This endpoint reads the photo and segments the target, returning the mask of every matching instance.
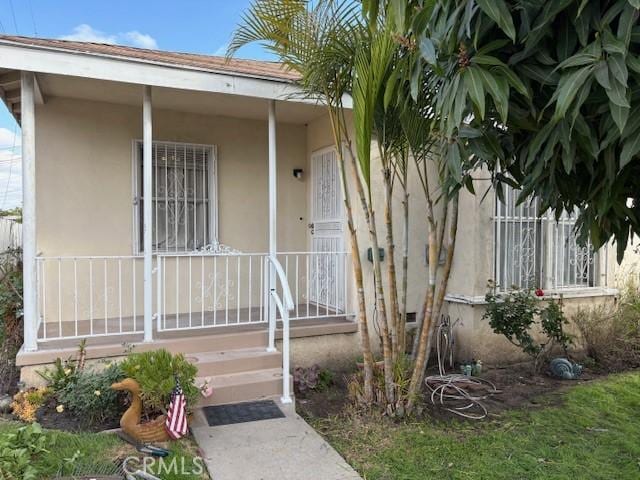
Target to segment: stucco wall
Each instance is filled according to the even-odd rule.
[[[133,237],[132,140],[141,138],[141,110],[135,107],[51,97],[46,104],[37,107],[37,231],[38,251],[44,256],[71,255],[132,255],[134,251]],[[154,113],[154,138],[158,140],[217,145],[218,150],[219,224],[219,241],[246,252],[258,252],[267,250],[267,121],[198,115],[157,109]],[[309,220],[310,169],[309,158],[314,151],[334,145],[328,120],[324,115],[306,125],[278,124],[278,250],[308,250],[310,245]],[[493,277],[493,195],[482,196],[489,184],[485,174],[479,171],[475,196],[463,191],[461,195],[458,239],[449,289],[450,294],[471,298],[484,296],[487,280]],[[481,320],[484,309],[481,304],[449,303],[445,309],[454,319],[460,318],[457,328],[459,355],[463,358],[472,356],[493,360],[516,358],[517,354],[507,342],[491,333],[486,322]],[[427,236],[424,196],[413,167],[410,173],[410,207],[408,312],[419,312],[427,282],[425,251]],[[359,353],[358,334],[346,334],[332,342],[330,335],[311,348],[312,338],[299,343],[294,350],[294,362],[302,365],[328,358],[352,358]],[[363,266],[371,337],[376,341],[372,265],[367,259],[368,238],[366,224],[353,183],[350,190],[356,227],[360,233],[360,256]],[[384,198],[375,144],[373,147],[372,194],[377,217],[380,246],[384,247],[385,227],[383,223]],[[399,275],[401,265],[402,225],[401,188],[397,185],[394,194],[396,261]],[[613,286],[620,281],[622,271],[616,267],[614,249],[610,249],[601,274],[601,286]],[[129,314],[134,304],[139,315],[142,310],[142,269],[137,265],[137,298],[128,300]],[[73,318],[73,290],[66,288],[62,291],[64,319]],[[57,319],[56,292],[53,288],[46,311]],[[608,300],[599,298],[569,300],[568,304],[575,305]],[[303,168],[306,172],[302,181],[292,177],[293,168]],[[350,312],[355,312],[355,291],[350,288]],[[68,270],[62,274],[67,285],[72,282],[73,272]],[[55,267],[46,274],[53,285],[57,274]],[[127,296],[132,295],[133,287],[129,284],[124,287]],[[181,284],[186,284],[186,270],[181,270]],[[627,269],[635,268],[636,262],[628,260]],[[344,249],[349,250],[349,242],[345,232]],[[382,264],[386,283],[387,260]],[[80,290],[87,288],[86,281],[81,280]],[[348,177],[356,174],[348,166]],[[248,272],[243,265],[242,279]]]
[[[409,176],[410,213],[409,234],[409,253],[410,257],[408,275],[407,310],[410,314],[420,309],[427,277],[427,267],[425,254],[427,231],[424,194],[413,165],[411,165]],[[368,229],[354,182],[352,180],[349,191],[355,225],[358,232],[361,262],[363,271],[370,335],[374,349],[378,349],[378,325],[376,320],[373,281],[373,264],[367,259],[367,251],[370,245]],[[372,179],[371,190],[376,218],[379,246],[386,249],[386,228],[383,217],[385,200],[377,147],[374,142],[372,146]],[[313,152],[334,144],[328,117],[324,116],[308,124],[308,152],[309,158]],[[396,266],[398,279],[401,275],[403,235],[402,207],[403,193],[400,185],[396,183],[393,194],[394,235]],[[355,313],[357,304],[354,289],[351,289],[351,311]],[[386,270],[389,259],[382,261],[384,285],[388,285]],[[347,177],[353,179],[356,174],[347,159]],[[349,238],[345,228],[344,244],[346,249],[350,250]],[[359,339],[354,338],[354,348],[359,352]],[[350,281],[353,282],[353,277],[350,273]]]
[[[142,137],[141,109],[128,106],[60,98],[52,98],[37,108],[37,193],[38,250],[44,255],[133,255],[132,178],[132,141]],[[218,150],[219,222],[220,241],[243,251],[265,251],[267,247],[268,203],[268,151],[266,122],[236,118],[205,116],[179,112],[154,110],[154,135],[155,140],[217,145]],[[279,206],[278,239],[281,251],[301,249],[306,246],[306,183],[293,178],[292,169],[307,167],[306,133],[304,125],[278,124],[278,198]]]
[[[131,255],[135,253],[133,233],[134,229],[132,171],[132,142],[142,136],[141,109],[129,106],[55,97],[38,107],[36,120],[37,248],[41,256]],[[154,140],[217,145],[219,237],[220,242],[244,252],[266,252],[268,245],[268,142],[266,121],[199,115],[172,111],[154,110]],[[306,126],[279,123],[277,136],[278,158],[278,242],[280,251],[299,251],[307,249],[307,181],[294,178],[291,171],[295,168],[307,169]],[[57,289],[58,267],[57,262],[48,262],[46,273],[47,300],[45,309],[48,319],[72,320],[75,314],[74,283],[79,284],[79,318],[89,318],[89,266],[85,259],[75,263],[66,260],[61,267],[62,287],[59,302]],[[125,261],[122,267],[110,260],[107,267],[109,282],[107,309],[109,317],[120,315],[119,295],[121,290],[123,316],[142,312],[142,260]],[[93,288],[96,292],[92,307],[94,317],[104,317],[103,262],[94,262]],[[245,259],[239,276],[244,296],[238,305],[246,307],[248,292],[248,264]],[[253,306],[259,301],[259,260],[253,262]],[[180,275],[182,288],[187,285],[188,265],[183,261]],[[201,290],[193,284],[194,311],[199,311],[196,298]],[[236,281],[237,265],[231,261],[230,276]],[[134,261],[136,273],[135,288],[132,274]],[[199,278],[197,263],[192,274]],[[121,274],[122,285],[114,283]],[[169,266],[173,272],[175,263],[170,261]]]

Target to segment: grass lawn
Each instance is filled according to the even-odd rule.
[[[114,462],[129,456],[142,457],[134,448],[113,434],[101,433],[70,433],[52,430],[45,430],[49,453],[39,454],[32,459],[32,464],[36,467],[41,478],[48,478],[57,474],[62,470],[66,474],[113,474]],[[172,454],[166,459],[170,460],[175,458],[178,465],[184,462],[190,469],[193,457],[197,454],[194,444],[188,440],[177,442],[171,442],[170,447]],[[158,473],[157,466],[149,468],[164,480],[201,480],[209,477],[205,475],[173,474],[165,471]],[[16,431],[25,424],[0,419],[0,435]]]
[[[554,406],[559,398],[543,400],[539,408],[502,413],[496,420],[476,423],[457,421],[435,424],[426,421],[400,424],[354,416],[341,416],[311,421],[355,468],[368,480],[379,479],[492,479],[635,479],[640,479],[640,373],[634,372],[615,376],[574,387],[562,394],[560,406]]]

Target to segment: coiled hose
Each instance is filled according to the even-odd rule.
[[[479,420],[486,418],[489,413],[482,401],[493,395],[500,392],[490,381],[477,377],[472,377],[460,374],[446,374],[444,362],[447,352],[452,360],[453,335],[449,317],[445,317],[438,326],[436,345],[439,375],[425,377],[425,384],[430,392],[430,398],[433,405],[440,406],[452,413],[468,419]]]

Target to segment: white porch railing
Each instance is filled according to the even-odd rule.
[[[134,256],[76,256],[74,257],[37,257],[37,291],[38,327],[37,338],[42,341],[66,338],[78,338],[115,335],[143,332],[143,258]]]
[[[38,324],[37,341],[144,333],[143,256],[64,256],[64,257],[37,257]],[[224,253],[195,252],[180,254],[159,254],[155,256],[154,293],[154,331],[172,331],[240,325],[265,324],[269,321],[268,255],[263,253]],[[349,255],[344,252],[283,252],[276,255],[291,292],[293,309],[287,313],[291,320],[339,317],[348,315],[348,289]],[[281,300],[285,298],[284,282],[279,281],[274,290]],[[282,320],[282,312],[277,312],[277,319]]]

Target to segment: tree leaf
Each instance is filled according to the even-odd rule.
[[[562,76],[557,91],[556,108],[554,116],[556,120],[563,118],[577,94],[580,88],[585,82],[591,74],[593,70],[593,66],[587,66]]]
[[[633,111],[633,115],[630,115],[630,119],[627,123],[624,130],[621,135],[621,139],[623,140],[634,134],[638,133],[638,130],[640,130],[640,106],[634,106]]]
[[[597,64],[594,71],[594,75],[596,79],[601,86],[607,90],[611,88],[609,77],[609,70],[606,61],[600,60]]]
[[[625,127],[629,116],[630,107],[626,107],[620,106],[612,102],[609,102],[610,111],[614,121],[618,127],[621,135]]]
[[[630,43],[633,28],[638,20],[638,9],[627,3],[619,19],[617,34],[618,39],[621,41],[625,48],[625,53],[628,48]]]
[[[457,143],[453,142],[455,143],[450,143],[447,149],[447,163],[451,174],[454,179],[458,182],[462,181],[462,172],[461,157],[459,148]]]
[[[593,64],[599,58],[589,53],[582,53],[578,53],[568,58],[559,64],[555,69],[563,69],[580,66]]]
[[[620,169],[624,168],[628,164],[630,163],[634,156],[640,152],[640,135],[636,135],[628,139],[624,144],[620,157]]]
[[[507,80],[501,76],[495,76],[490,72],[483,69],[477,69],[482,79],[484,85],[489,92],[494,102],[494,104],[500,116],[501,120],[505,123],[507,122],[509,106],[508,102],[509,96],[509,86]]]
[[[485,91],[483,85],[482,79],[478,71],[480,67],[473,67],[473,66],[465,69],[463,73],[463,78],[468,89],[470,97],[478,111],[481,120],[483,120],[485,116]]]
[[[427,63],[431,65],[435,65],[437,60],[435,47],[433,42],[430,38],[426,36],[422,36],[420,43],[420,52],[423,58]]]
[[[503,75],[514,89],[527,98],[530,96],[529,92],[527,88],[522,81],[510,68],[506,67],[496,67]]]
[[[628,78],[628,72],[624,58],[623,56],[613,54],[608,56],[607,62],[611,73],[626,89]]]
[[[604,50],[610,53],[615,54],[625,55],[627,50],[625,44],[620,40],[613,35],[611,31],[607,28],[604,32],[602,39],[602,45]]]
[[[512,16],[506,3],[504,0],[477,0],[478,5],[486,15],[496,22],[501,29],[512,41],[514,44],[516,41],[516,32]]]
[[[628,53],[626,59],[626,63],[629,68],[634,72],[640,74],[640,59],[636,56],[630,53]]]
[[[640,0],[628,0],[629,4],[633,6],[634,8],[639,9],[640,9]]]
[[[612,79],[611,84],[611,88],[606,91],[608,97],[610,101],[622,107],[628,107],[630,106],[629,102],[627,98],[627,92],[623,85],[620,84],[616,79]]]
[[[485,55],[494,51],[502,48],[510,43],[507,39],[499,39],[497,40],[493,40],[488,43],[477,50],[476,55]]]
[[[506,64],[497,58],[493,56],[485,55],[476,55],[471,58],[470,62],[481,65],[502,66],[506,66]]]

